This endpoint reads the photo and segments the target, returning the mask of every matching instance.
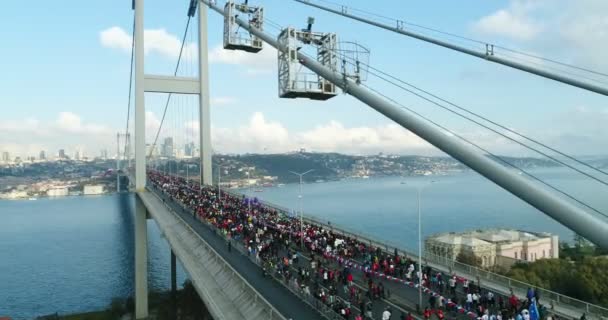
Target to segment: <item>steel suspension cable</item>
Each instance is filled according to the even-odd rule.
[[[340,10],[335,9],[315,3],[311,0],[294,0],[295,1],[313,7],[355,20],[403,35],[469,55],[533,74],[549,79],[566,84],[603,95],[608,96],[608,88],[569,77],[556,73],[515,61],[499,57],[494,55],[494,46],[488,43],[484,45],[487,47],[485,52],[481,52],[451,43],[442,39],[434,38],[407,30],[403,26],[398,24],[394,26],[353,14],[347,12],[348,7],[342,5]],[[393,21],[402,22],[399,19]],[[563,62],[562,65],[568,65]]]
[[[418,116],[428,122],[456,137],[491,156],[492,158],[497,160],[507,166],[518,170],[535,181],[536,181],[579,204],[608,219],[608,214],[605,213],[599,210],[587,203],[554,186],[529,172],[506,160],[477,144],[448,128],[436,122],[414,110],[404,105],[375,89],[362,83],[362,86],[397,105],[401,108],[410,112]],[[607,183],[592,176],[589,176],[603,184],[608,185]],[[588,175],[585,173],[575,168],[573,169],[580,172],[583,174]],[[560,162],[564,165],[569,166],[556,159],[554,161]],[[307,55],[310,58],[314,59],[315,58]],[[301,50],[300,53],[304,53]],[[552,159],[554,158],[547,156]]]
[[[480,126],[524,147],[540,154],[596,181],[607,186],[608,186],[608,182],[605,181],[560,160],[540,150],[511,137],[503,133],[469,117],[451,109],[439,103],[421,95],[381,76],[373,72],[369,73],[397,87],[402,89],[447,111],[457,115]],[[575,158],[558,150],[540,142],[501,125],[484,117],[479,116],[474,113],[467,110],[466,113],[474,114],[480,118],[493,124],[505,130],[522,138],[533,142],[585,166],[603,174],[608,176],[608,173],[585,162]]]
[[[457,159],[519,198],[602,247],[608,248],[608,240],[605,236],[608,232],[608,222],[587,211],[558,194],[540,186],[533,181],[514,172],[492,158],[454,137],[446,135],[444,131],[425,121],[416,115],[401,108],[350,79],[346,79],[338,72],[323,65],[316,60],[297,52],[297,57],[302,65],[341,88],[347,93],[397,123],[401,126],[408,129],[438,148]],[[240,18],[236,18],[235,22],[265,42],[281,51],[286,51],[285,46],[279,44],[277,40]],[[199,0],[224,17],[225,11],[209,0]]]
[[[430,96],[478,118],[488,122],[519,137],[541,146],[575,162],[588,168],[608,176],[607,172],[590,164],[558,150],[548,145],[509,128],[499,123],[467,109],[438,96],[428,91],[422,89],[403,80],[374,67],[366,63],[358,61],[352,57],[347,56],[343,53],[336,50],[331,50],[335,53],[346,63],[345,59],[352,60],[347,62],[354,66],[358,63],[383,75]],[[596,181],[604,185],[608,186],[608,182],[600,179],[562,161],[538,149],[528,145],[505,134],[482,123],[464,115],[445,106],[422,95],[397,84],[377,74],[367,71],[371,74],[405,91],[415,95],[447,111],[459,116],[499,135],[528,149],[538,153],[556,162]],[[272,23],[280,27],[279,23]],[[323,1],[327,3],[332,1]]]
[[[166,115],[168,107],[173,93],[169,93],[166,101],[164,109],[159,128],[155,136],[154,142],[150,150],[150,157],[156,147],[157,143]],[[189,28],[191,17],[192,16],[188,16],[185,30],[182,38],[182,42],[180,48],[178,59],[174,73],[174,77],[178,73],[181,60]]]
[[[135,13],[133,19],[131,43],[132,42],[131,48],[130,71],[129,86],[128,99],[127,114],[125,134],[125,144],[123,154],[126,159],[127,155],[127,146],[129,138],[129,129],[131,108],[132,88],[133,79],[134,57],[134,48],[135,40],[134,42],[135,30]]]
[[[524,147],[536,152],[548,158],[580,173],[603,184],[608,186],[608,182],[602,180],[566,163],[531,146],[513,138],[499,131],[443,105],[394,82],[396,81],[452,106],[460,110],[485,121],[521,138],[529,141],[541,146],[575,162],[597,172],[608,176],[608,172],[556,149],[538,140],[529,137],[505,126],[499,123],[463,107],[423,89],[394,76],[363,62],[358,63],[376,72],[367,72],[390,84],[405,91],[410,93],[462,118],[472,122]],[[353,59],[352,57],[341,55],[342,58]],[[386,79],[385,77],[395,80],[393,81]],[[353,66],[355,64],[349,61]]]
[[[390,17],[366,10],[343,5],[337,2],[328,0],[315,0],[317,1],[337,6],[344,9],[353,11],[383,19],[396,23],[401,23],[410,26],[433,32],[447,36],[482,45],[490,45],[496,48],[517,54],[557,64],[563,66],[598,75],[608,77],[608,74],[568,63],[549,58],[543,57],[522,51],[509,48],[501,45],[493,44],[457,34],[429,27],[415,23]],[[304,0],[306,3],[312,0]]]
[[[410,108],[400,103],[377,90],[363,84],[361,85],[386,99],[399,106],[403,109],[413,113],[432,124],[465,142],[484,152],[493,158],[508,166],[513,168],[521,172],[527,176],[538,182],[563,195],[581,205],[589,209],[606,218],[608,218],[608,214],[601,211],[579,199],[560,189],[548,183],[529,172],[508,161],[466,138],[461,135],[438,123]]]
[[[608,214],[605,213],[585,202],[556,187],[527,171],[508,161],[497,155],[450,129],[436,122],[416,111],[404,105],[375,89],[364,84],[360,84],[364,87],[397,105],[401,108],[410,112],[418,116],[428,122],[450,134],[478,149],[507,166],[516,169],[535,181],[536,181],[562,195],[602,216],[608,219]],[[603,184],[608,185],[607,183],[592,176],[590,177],[598,181]],[[567,166],[567,165],[556,159],[553,161],[557,161]],[[314,59],[316,58],[306,55],[310,58]],[[550,159],[555,159],[549,156],[548,156]],[[580,173],[587,175],[586,173],[582,172]]]

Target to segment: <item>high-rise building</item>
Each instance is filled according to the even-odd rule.
[[[63,149],[59,149],[58,156],[59,159],[66,159],[67,157],[66,158],[65,150]]]
[[[103,160],[107,160],[108,158],[108,153],[107,149],[102,149],[100,155]]]
[[[185,150],[184,155],[188,157],[193,157],[194,155],[195,146],[193,142],[192,142],[185,144]]]
[[[81,158],[81,153],[79,149],[77,149],[74,154],[74,159],[76,160],[80,160]]]
[[[39,158],[41,161],[46,160],[46,155],[44,150],[41,150],[39,154]]]
[[[163,146],[162,156],[168,157],[172,157],[173,155],[174,146],[173,145],[173,139],[172,137],[168,137],[166,138],[165,138]]]
[[[10,160],[10,156],[9,152],[5,151],[3,152],[2,153],[2,162],[9,162]]]

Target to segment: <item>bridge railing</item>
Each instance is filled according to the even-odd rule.
[[[498,274],[444,257],[424,252],[423,259],[424,264],[433,264],[446,267],[448,272],[451,274],[455,272],[461,274],[469,275],[469,280],[475,280],[482,283],[482,286],[489,286],[483,282],[490,282],[495,290],[503,288],[502,293],[506,295],[512,290],[520,296],[525,296],[528,288],[537,288],[540,292],[540,296],[543,301],[549,301],[551,309],[556,312],[555,305],[560,305],[581,313],[584,312],[602,317],[608,317],[608,308],[606,308],[577,299],[546,289],[538,288],[534,285]],[[323,222],[315,217],[309,215],[303,217],[307,222],[329,228],[338,233],[370,244],[376,247],[382,248],[386,253],[393,254],[396,248],[398,253],[417,260],[419,255],[407,251],[401,247],[390,242],[376,239],[373,237],[359,231],[350,231],[343,228],[338,228]]]
[[[343,318],[328,306],[313,296],[313,293],[309,294],[302,291],[300,287],[296,287],[285,278],[282,274],[278,274],[272,270],[269,270],[268,274],[276,281],[280,283],[296,296],[321,314],[325,318],[331,320],[342,320]],[[234,247],[243,255],[247,256],[251,262],[257,265],[261,270],[266,268],[269,266],[262,266],[263,262],[258,261],[247,252],[247,248],[239,242],[237,241]],[[213,228],[217,229],[216,227],[211,225]]]
[[[208,251],[213,252],[216,262],[221,263],[230,273],[233,278],[237,278],[241,284],[240,289],[243,292],[247,292],[251,294],[251,296],[255,297],[255,303],[259,303],[263,305],[263,308],[266,313],[265,318],[271,320],[285,320],[286,318],[268,301],[236,271],[213,247],[205,241],[202,241],[202,243]],[[155,184],[149,184],[147,188],[163,199],[162,191],[156,188]],[[188,210],[180,202],[174,202],[179,205],[182,210]],[[178,218],[188,229],[190,226],[178,216]],[[173,209],[167,205],[168,211]],[[192,230],[192,232],[197,233]]]
[[[311,294],[310,295],[305,293],[299,288],[295,288],[288,282],[284,276],[280,275],[275,272],[270,271],[266,274],[272,277],[272,278],[286,288],[297,297],[312,308],[316,310],[327,320],[340,320],[345,319],[330,307],[322,302]],[[258,261],[248,253],[244,245],[238,241],[231,241],[232,248],[248,258],[251,262],[259,267],[262,273],[263,268],[262,261]],[[229,240],[223,232],[214,225],[204,220],[196,219],[227,241]],[[182,210],[191,214],[194,214],[191,209],[179,202],[175,202]],[[238,196],[238,194],[230,193],[233,195]]]
[[[525,297],[528,288],[537,288],[540,293],[541,301],[550,301],[549,305],[553,312],[557,312],[565,316],[573,317],[575,312],[581,313],[585,312],[589,315],[595,315],[599,317],[608,318],[608,308],[593,304],[549,290],[538,287],[532,284],[514,279],[486,270],[427,252],[424,252],[423,261],[426,264],[433,264],[437,266],[443,266],[451,274],[455,272],[461,274],[468,275],[469,280],[474,280],[478,282],[487,283],[481,285],[487,287],[491,287],[495,290],[505,295],[510,294],[510,290],[520,296]],[[316,216],[304,213],[303,220],[309,223],[321,226],[343,235],[369,244],[375,247],[383,249],[386,253],[393,254],[396,248],[399,254],[418,260],[418,255],[408,251],[401,246],[385,239],[380,240],[373,236],[361,231],[355,231],[341,226],[337,227]],[[261,204],[275,209],[288,216],[292,210],[263,200],[258,200]],[[230,194],[234,196],[242,197],[242,194],[222,189],[222,191]],[[554,308],[559,305],[571,312],[568,313],[559,311],[565,311]],[[491,282],[492,286],[486,285]]]

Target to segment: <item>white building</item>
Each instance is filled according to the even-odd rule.
[[[85,185],[84,187],[83,194],[86,195],[96,195],[103,194],[104,192],[104,186],[102,185]]]
[[[559,247],[558,236],[545,233],[536,233],[507,229],[489,229],[458,233],[446,233],[430,236],[425,241],[425,253],[445,257],[455,260],[461,252],[474,255],[480,258],[482,267],[502,266],[508,267],[517,262],[531,262],[545,258],[559,258]]]
[[[47,190],[47,196],[52,197],[67,196],[68,194],[68,188],[66,187],[52,187]]]
[[[15,199],[26,198],[28,195],[26,191],[13,190],[12,192],[0,195],[0,198],[11,199]]]

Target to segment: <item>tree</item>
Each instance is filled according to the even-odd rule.
[[[118,298],[113,298],[110,304],[109,311],[110,315],[115,318],[119,318],[123,315],[125,310],[124,305],[122,299]]]
[[[472,252],[469,252],[461,251],[456,258],[456,261],[469,265],[477,267],[481,267],[482,263],[481,258],[477,256]]]
[[[580,261],[573,261],[561,259],[543,259],[530,263],[522,263],[514,265],[508,273],[509,277],[543,288],[551,290],[577,299],[604,306],[608,306],[608,259],[587,256],[583,256]]]
[[[190,280],[186,280],[178,298],[178,306],[184,316],[187,318],[199,320],[208,319],[212,319],[206,307],[199,296],[191,281]]]

